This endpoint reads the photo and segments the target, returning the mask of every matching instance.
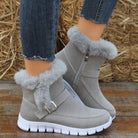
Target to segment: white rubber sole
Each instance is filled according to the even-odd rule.
[[[18,120],[17,124],[19,128],[25,131],[36,132],[49,132],[53,133],[53,132],[62,134],[71,135],[78,135],[82,136],[95,134],[96,132],[100,132],[104,130],[105,129],[106,129],[110,126],[112,122],[112,118],[110,117],[109,121],[106,123],[102,125],[96,127],[84,129],[70,127],[57,124],[46,122],[40,122],[28,121],[23,118],[22,117],[19,113]]]
[[[64,85],[65,87],[70,93],[73,97],[75,99],[82,104],[84,104],[77,94],[73,89],[69,83],[65,80],[63,79],[64,81]],[[113,118],[112,116],[112,122],[116,117],[115,115]]]

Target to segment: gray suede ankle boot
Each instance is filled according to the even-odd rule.
[[[70,40],[66,47],[58,53],[56,54],[56,58],[58,58],[64,61],[67,66],[67,71],[65,75],[62,77],[67,81],[66,84],[66,88],[68,88],[68,90],[73,92],[73,90],[76,92],[82,101],[82,102],[88,106],[93,108],[104,109],[108,111],[114,120],[116,113],[115,109],[113,106],[103,95],[99,87],[98,78],[101,65],[105,62],[106,59],[114,59],[117,55],[117,51],[116,47],[112,43],[105,40],[101,39],[98,41],[94,41],[90,40],[87,36],[78,30],[77,26],[73,26],[68,30],[67,34]]]
[[[58,59],[54,60],[53,65],[51,69],[46,71],[38,76],[32,76],[28,74],[27,74],[26,70],[21,70],[15,74],[14,78],[17,84],[20,84],[22,88],[23,93],[23,97],[20,112],[18,118],[18,127],[25,131],[38,132],[53,132],[65,134],[76,135],[85,135],[89,134],[90,135],[103,130],[104,129],[108,128],[111,124],[112,120],[109,113],[105,110],[95,109],[90,108],[83,104],[81,104],[73,98],[64,86],[64,84],[62,76],[66,71],[66,66],[61,60]]]

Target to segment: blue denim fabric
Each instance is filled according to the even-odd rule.
[[[108,24],[109,19],[114,8],[118,0],[85,0],[82,8],[81,13],[79,13],[79,16],[82,16],[86,18],[84,19],[88,19],[93,21],[94,22],[101,24]]]
[[[47,60],[50,62],[54,60],[55,56],[55,51],[57,36],[58,28],[59,12],[60,4],[60,0],[21,0],[20,7],[20,11],[19,15],[20,19],[20,27],[21,37],[22,47],[23,51],[21,55],[26,57],[28,59],[34,59]]]
[[[21,0],[20,7],[19,17],[20,21],[20,25],[21,39],[23,52],[20,54],[28,59],[47,60],[47,61],[52,62],[55,58],[55,50],[57,37],[58,27],[59,18],[60,0]],[[81,13],[79,15],[98,23],[108,23],[108,21],[113,10],[117,2],[117,0],[85,0],[82,9]]]

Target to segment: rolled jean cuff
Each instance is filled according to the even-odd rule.
[[[20,7],[20,29],[21,33],[22,51],[23,51],[21,55],[28,59],[33,60],[46,60],[50,62],[51,62],[54,60],[55,56],[55,50],[57,38],[58,28],[59,13],[60,5],[60,0],[21,0]]]
[[[108,24],[108,21],[104,21],[100,20],[101,21],[97,20],[94,20],[96,19],[85,15],[81,13],[77,14],[81,17],[83,17],[87,20],[90,20],[95,23],[102,24]]]
[[[33,55],[35,56],[27,56],[22,53],[21,52],[21,56],[22,56],[29,60],[40,60],[44,61],[53,62],[55,58],[55,54],[50,56],[51,57],[44,57]]]

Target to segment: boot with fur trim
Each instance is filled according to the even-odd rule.
[[[20,112],[18,118],[18,127],[25,131],[38,132],[53,132],[65,134],[76,135],[82,135],[93,134],[107,128],[111,125],[112,120],[108,112],[104,110],[97,109],[93,109],[88,107],[83,104],[81,104],[73,98],[64,86],[62,76],[66,71],[66,67],[64,63],[58,59],[54,60],[53,65],[51,69],[44,72],[37,76],[32,76],[28,74],[27,74],[26,70],[21,70],[15,74],[14,78],[17,84],[21,85],[23,93],[23,97]]]
[[[67,82],[66,81],[66,86],[70,92],[74,90],[78,95],[82,101],[84,103],[88,106],[94,108],[104,109],[108,111],[112,117],[113,118],[115,118],[116,112],[115,108],[113,106],[103,95],[99,87],[98,79],[99,75],[99,69],[106,59],[114,59],[117,55],[117,50],[114,44],[105,40],[101,39],[98,41],[94,41],[90,40],[87,36],[78,30],[77,26],[73,26],[68,30],[67,34],[70,40],[66,47],[58,53],[57,52],[56,57],[64,61],[67,66],[67,71],[65,75],[63,77]]]

